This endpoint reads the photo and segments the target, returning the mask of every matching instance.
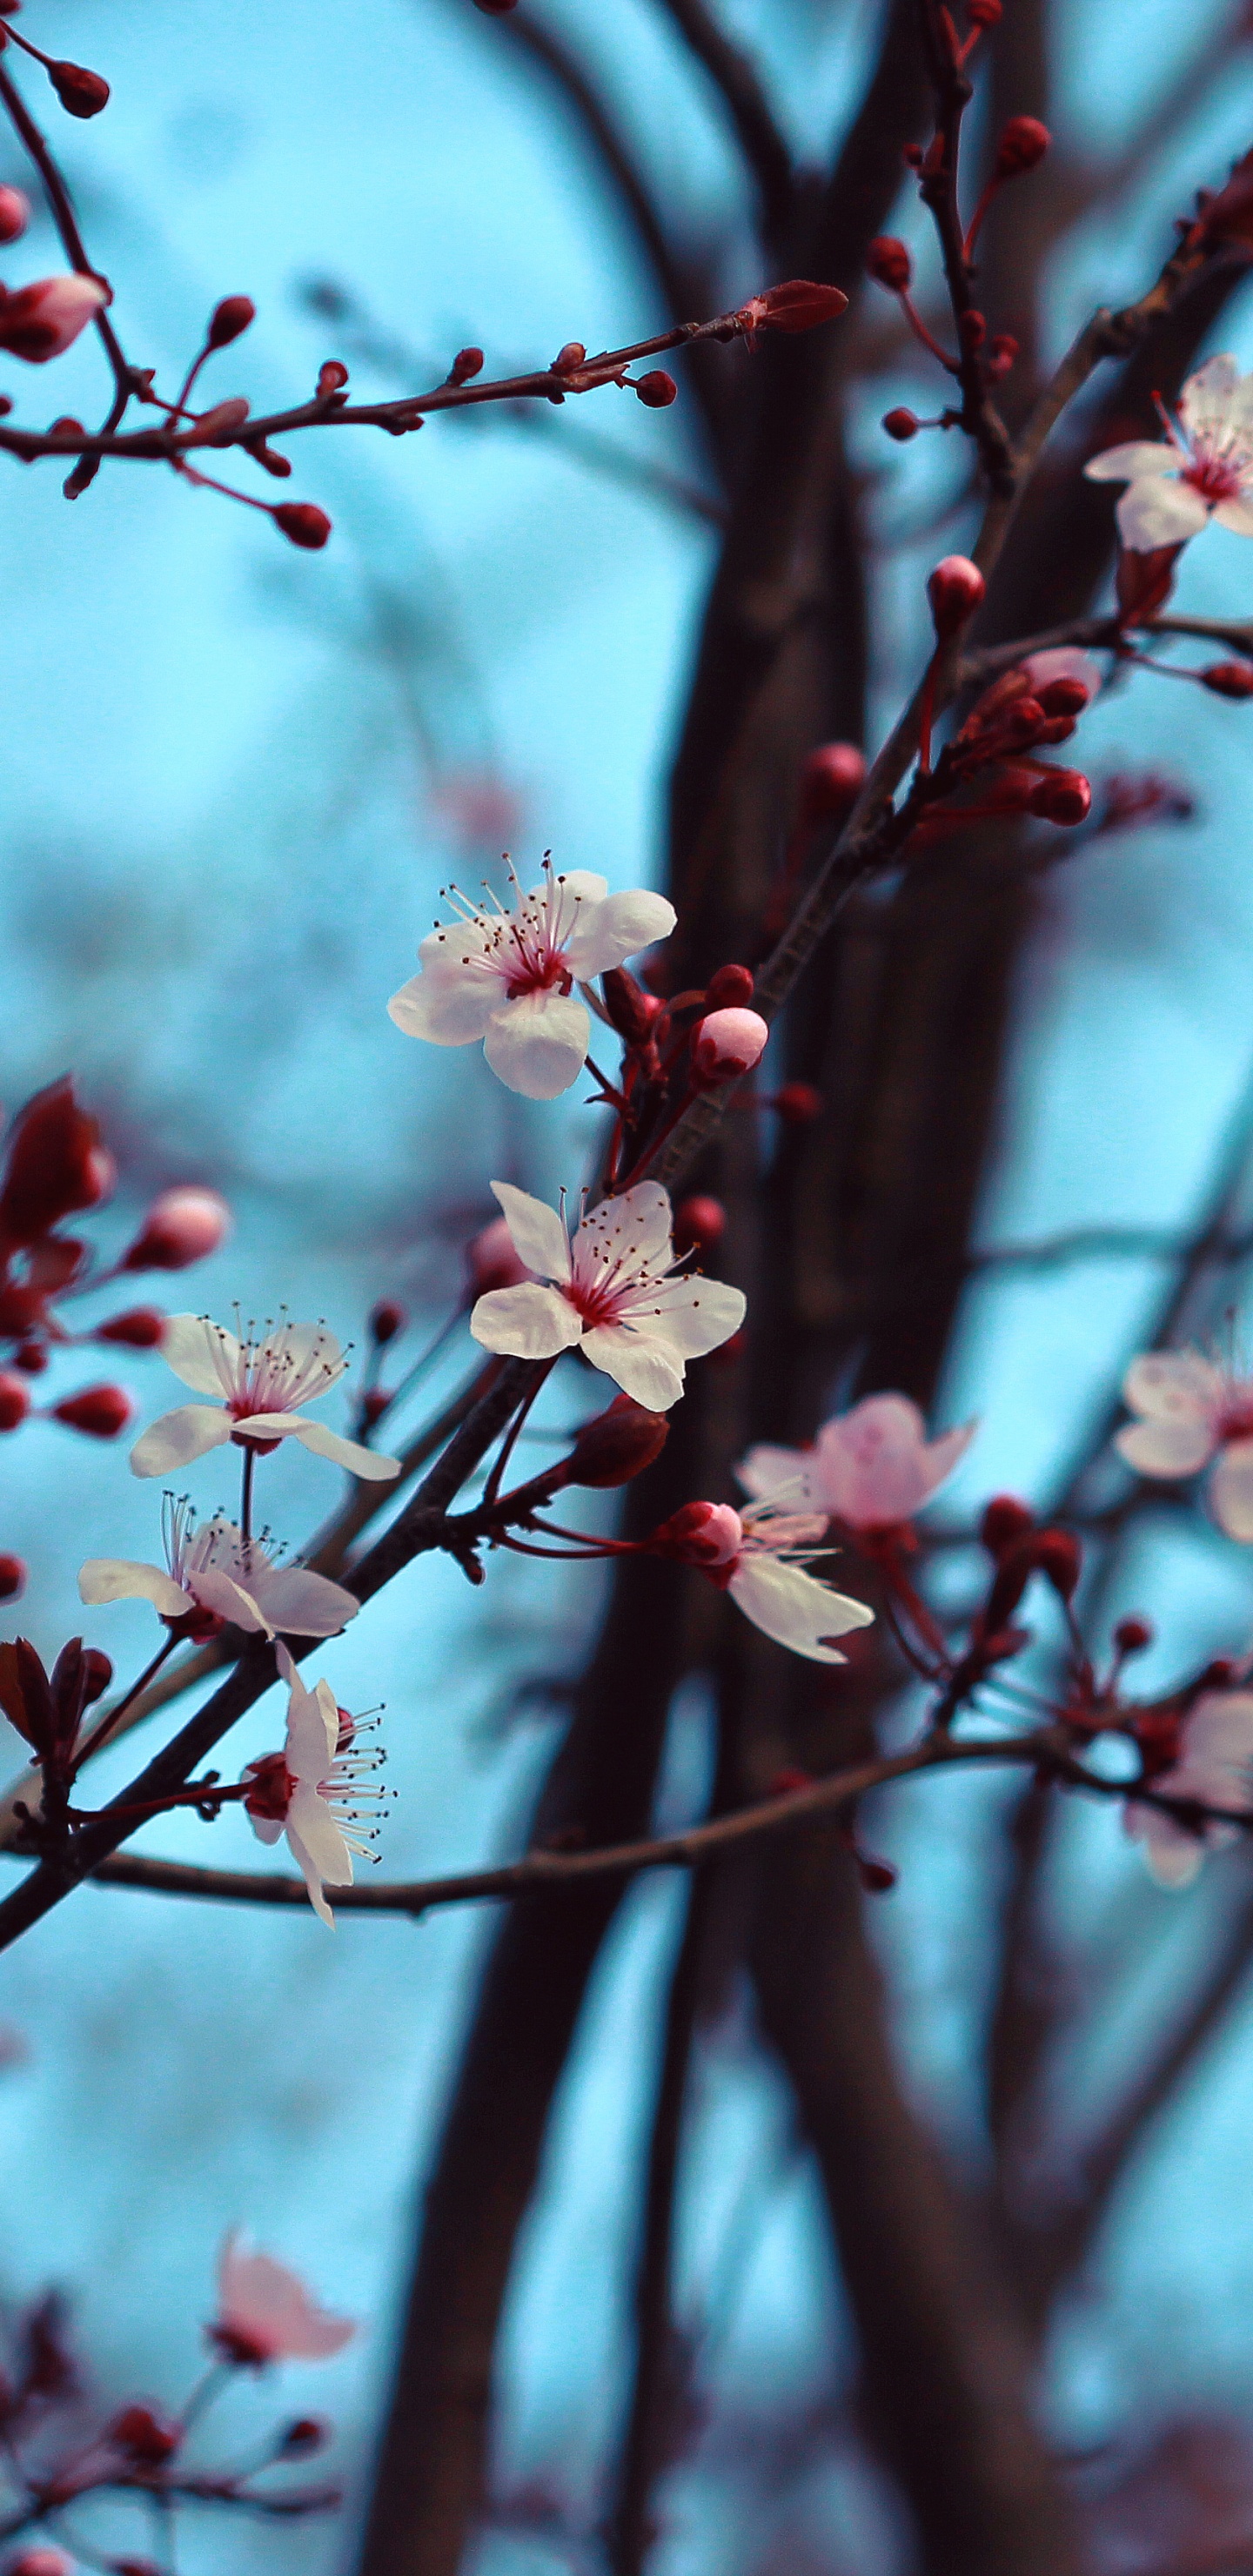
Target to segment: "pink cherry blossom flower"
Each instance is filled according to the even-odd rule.
[[[488,1292],[479,1298],[470,1317],[470,1331],[485,1348],[512,1356],[543,1360],[575,1347],[638,1402],[654,1412],[668,1410],[682,1393],[686,1360],[706,1354],[728,1340],[743,1320],[747,1302],[741,1290],[697,1275],[678,1274],[673,1251],[671,1201],[661,1185],[645,1181],[585,1214],[571,1238],[564,1215],[506,1182],[492,1182],[517,1253],[534,1277],[526,1283]]]
[[[677,915],[667,899],[641,889],[610,895],[605,878],[583,870],[555,873],[546,859],[542,883],[526,895],[510,869],[515,902],[508,910],[492,898],[478,906],[452,889],[458,917],[451,925],[437,927],[420,945],[421,970],[387,1005],[390,1017],[408,1035],[453,1047],[482,1039],[487,1062],[506,1086],[532,1099],[551,1099],[570,1088],[582,1071],[590,1040],[590,1014],[572,990],[672,932]]]
[[[1152,1786],[1160,1793],[1240,1815],[1248,1814],[1253,1806],[1253,1693],[1246,1691],[1208,1692],[1197,1699],[1183,1725],[1179,1760],[1169,1769],[1154,1776]],[[1145,1858],[1153,1876],[1164,1886],[1181,1889],[1195,1879],[1207,1851],[1232,1842],[1240,1834],[1237,1826],[1210,1821],[1195,1834],[1164,1811],[1131,1798],[1125,1809],[1126,1831],[1143,1844]]]
[[[385,1793],[363,1786],[367,1774],[381,1767],[382,1754],[359,1746],[365,1726],[339,1710],[329,1682],[320,1679],[312,1690],[305,1686],[287,1647],[279,1640],[275,1650],[279,1670],[290,1691],[284,1750],[246,1764],[242,1777],[253,1785],[243,1803],[256,1837],[271,1845],[284,1835],[304,1878],[314,1910],[331,1929],[334,1920],[323,1889],[352,1885],[354,1855],[373,1859],[373,1829],[361,1831],[370,1802],[379,1802]]]
[[[265,2253],[245,2253],[235,2230],[226,2237],[219,2260],[217,2316],[208,2330],[212,2340],[235,2364],[257,2368],[285,2359],[322,2359],[336,2354],[357,2332],[356,2323],[321,2308],[295,2273]]]
[[[696,1564],[721,1589],[725,1589],[748,1619],[774,1641],[809,1660],[835,1665],[846,1660],[832,1640],[872,1622],[874,1614],[863,1602],[834,1591],[804,1570],[813,1555],[829,1553],[826,1515],[779,1514],[763,1503],[738,1513],[732,1506],[698,1502],[685,1507],[658,1533],[664,1551]]]
[[[1117,1433],[1114,1447],[1140,1473],[1167,1479],[1189,1476],[1214,1461],[1207,1483],[1208,1501],[1221,1528],[1236,1540],[1253,1541],[1253,1378],[1237,1375],[1205,1359],[1198,1350],[1143,1354],[1131,1363],[1122,1390],[1129,1408],[1142,1418]]]
[[[892,1527],[912,1519],[949,1475],[975,1435],[974,1421],[929,1441],[923,1416],[913,1401],[893,1392],[870,1396],[823,1426],[813,1448],[796,1450],[764,1443],[753,1447],[735,1473],[749,1495],[807,1505],[862,1531]]]
[[[38,281],[12,293],[0,287],[0,346],[30,363],[42,364],[63,353],[111,299],[110,287],[100,278],[71,273]]]
[[[235,1524],[218,1515],[199,1528],[187,1499],[166,1495],[163,1507],[163,1530],[168,1572],[146,1562],[100,1559],[87,1560],[79,1571],[79,1597],[91,1607],[129,1597],[150,1600],[160,1617],[174,1625],[206,1612],[212,1625],[225,1619],[244,1631],[273,1637],[279,1631],[322,1638],[338,1633],[357,1612],[360,1604],[342,1587],[303,1566],[276,1564],[259,1540],[245,1540]]]
[[[399,1474],[399,1460],[372,1451],[305,1417],[298,1407],[325,1394],[348,1366],[337,1341],[322,1324],[296,1324],[285,1320],[257,1341],[250,1331],[243,1340],[206,1316],[179,1314],[165,1319],[160,1350],[175,1374],[195,1391],[219,1397],[217,1405],[186,1405],[160,1418],[140,1438],[131,1452],[131,1469],[138,1476],[169,1475],[193,1459],[224,1443],[272,1445],[288,1435],[362,1479],[387,1480]]]
[[[1179,402],[1177,425],[1167,420],[1165,441],[1130,441],[1091,457],[1083,470],[1090,479],[1127,482],[1128,488],[1118,503],[1117,520],[1121,541],[1130,551],[1143,552],[1183,543],[1203,529],[1210,518],[1242,535],[1253,536],[1253,375],[1241,377],[1234,356],[1211,357],[1186,383]]]

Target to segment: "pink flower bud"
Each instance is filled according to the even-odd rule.
[[[754,977],[751,970],[739,964],[728,963],[715,971],[708,984],[705,997],[707,1009],[712,1010],[745,1006],[752,1001],[755,988]]]
[[[973,562],[960,554],[943,558],[928,577],[927,588],[937,637],[942,643],[954,636],[976,611],[984,598],[986,585],[982,574]]]
[[[744,1527],[738,1513],[732,1507],[701,1500],[684,1505],[654,1531],[648,1544],[654,1552],[704,1567],[731,1564],[742,1548]]]
[[[818,746],[808,754],[801,772],[800,815],[805,824],[842,819],[851,810],[864,784],[867,764],[864,753],[852,742],[838,741]]]
[[[569,1457],[563,1463],[562,1482],[598,1489],[609,1489],[623,1485],[652,1464],[664,1446],[670,1429],[665,1415],[653,1413],[621,1393],[602,1415],[581,1426]]]
[[[43,279],[12,294],[0,291],[0,346],[28,363],[42,364],[63,353],[111,298],[111,289],[99,278],[69,274]]]
[[[1253,663],[1232,660],[1211,666],[1201,673],[1202,684],[1209,690],[1224,697],[1235,700],[1245,699],[1253,694]]]
[[[717,1009],[698,1023],[691,1040],[691,1059],[693,1074],[703,1086],[714,1087],[744,1075],[759,1061],[768,1040],[768,1025],[758,1013],[740,1008]]]
[[[0,1600],[11,1600],[21,1596],[27,1580],[27,1568],[23,1560],[15,1554],[3,1551],[0,1555]]]
[[[1004,128],[997,146],[993,167],[993,176],[999,180],[1026,173],[1038,165],[1049,149],[1052,139],[1049,129],[1038,119],[1025,115],[1011,117]]]
[[[915,413],[906,406],[897,406],[883,416],[881,426],[890,437],[899,443],[905,443],[918,434],[921,424]]]
[[[122,1312],[96,1328],[93,1338],[98,1341],[143,1349],[157,1347],[160,1343],[166,1319],[161,1311],[153,1307],[140,1307]]]
[[[910,253],[902,240],[892,236],[879,236],[870,242],[866,263],[868,274],[889,291],[899,293],[908,290],[912,279],[912,263]]]
[[[216,1191],[195,1185],[178,1185],[161,1192],[149,1207],[139,1233],[118,1266],[125,1272],[149,1269],[180,1270],[204,1258],[219,1248],[229,1232],[232,1214],[226,1202]]]
[[[243,293],[225,297],[219,301],[211,317],[206,334],[206,347],[215,350],[230,344],[247,330],[255,318],[256,307],[252,299]]]
[[[21,1376],[6,1370],[0,1372],[0,1432],[9,1432],[18,1427],[25,1418],[30,1408],[30,1394]]]
[[[1028,811],[1058,825],[1073,827],[1085,819],[1091,807],[1091,789],[1088,779],[1076,770],[1056,768],[1038,779],[1028,799]]]
[[[798,279],[782,282],[749,299],[739,316],[750,330],[771,328],[790,333],[803,332],[839,317],[847,309],[848,297],[839,287],[809,280]]]
[[[102,1383],[87,1388],[51,1408],[52,1417],[88,1436],[103,1440],[113,1440],[124,1430],[132,1418],[135,1408],[130,1397],[116,1385]]]
[[[305,550],[319,550],[324,547],[332,531],[332,523],[326,513],[314,504],[292,502],[272,506],[270,514],[281,531],[292,543]]]
[[[725,1208],[719,1200],[710,1195],[695,1194],[682,1200],[674,1211],[672,1238],[676,1255],[681,1256],[693,1250],[710,1251],[716,1246],[724,1234],[727,1220]]]
[[[10,186],[0,186],[0,244],[8,244],[20,237],[27,227],[30,214],[29,202],[22,192]]]
[[[506,1220],[503,1216],[495,1219],[479,1232],[467,1245],[465,1255],[468,1293],[474,1298],[492,1290],[524,1283],[532,1277],[515,1250]]]
[[[648,372],[642,377],[631,381],[640,401],[648,408],[666,408],[675,401],[678,389],[674,379],[664,370],[656,369]]]
[[[406,1309],[395,1299],[381,1299],[372,1307],[369,1318],[369,1329],[372,1340],[380,1347],[385,1347],[403,1330],[407,1320]]]
[[[46,66],[51,83],[66,110],[77,118],[88,119],[102,111],[110,97],[110,85],[99,75],[89,69],[67,61],[49,61]]]

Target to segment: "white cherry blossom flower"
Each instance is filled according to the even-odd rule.
[[[1183,1725],[1179,1762],[1153,1778],[1152,1787],[1163,1794],[1244,1815],[1253,1807],[1253,1693],[1246,1691],[1209,1692],[1198,1698]],[[1125,1809],[1126,1830],[1144,1846],[1144,1855],[1153,1876],[1164,1886],[1181,1889],[1195,1879],[1207,1851],[1235,1841],[1241,1828],[1212,1821],[1195,1833],[1160,1809],[1131,1799]]]
[[[677,1271],[672,1244],[672,1207],[664,1187],[645,1181],[585,1214],[571,1238],[564,1215],[508,1183],[492,1182],[517,1253],[534,1277],[530,1282],[484,1293],[473,1307],[469,1330],[485,1348],[511,1356],[544,1360],[574,1347],[650,1411],[667,1411],[682,1393],[686,1360],[707,1354],[729,1339],[743,1320],[747,1299],[734,1286]]]
[[[753,1447],[735,1473],[749,1495],[806,1505],[861,1530],[895,1526],[911,1519],[948,1477],[974,1436],[978,1424],[971,1422],[930,1441],[919,1407],[899,1393],[868,1396],[849,1411],[824,1423],[813,1448],[793,1449],[764,1443]]]
[[[1211,357],[1188,381],[1179,400],[1177,425],[1167,418],[1164,441],[1137,440],[1115,446],[1091,458],[1083,469],[1088,478],[1128,483],[1117,509],[1118,532],[1126,548],[1140,552],[1183,543],[1203,529],[1210,518],[1242,535],[1253,536],[1253,375],[1241,377],[1234,356]]]
[[[263,1450],[292,1435],[308,1449],[366,1480],[387,1480],[399,1474],[399,1461],[349,1440],[302,1414],[299,1407],[324,1395],[348,1367],[335,1337],[321,1324],[298,1324],[285,1320],[254,1340],[251,1327],[243,1340],[204,1315],[180,1314],[166,1318],[159,1348],[176,1376],[198,1393],[218,1397],[218,1403],[183,1406],[160,1418],[136,1442],[129,1461],[136,1476],[168,1475],[217,1446],[233,1441]]]
[[[770,1638],[806,1659],[834,1665],[846,1661],[832,1640],[872,1622],[874,1614],[863,1602],[834,1591],[804,1569],[813,1556],[828,1553],[825,1515],[782,1514],[765,1505],[750,1506],[741,1514],[729,1505],[692,1504],[675,1516],[673,1552],[699,1565],[716,1587],[726,1590],[746,1617]]]
[[[245,2253],[235,2230],[226,2237],[219,2260],[217,2316],[208,2331],[213,2342],[237,2365],[258,2368],[287,2358],[316,2359],[329,2357],[341,2350],[357,2332],[355,2322],[321,2309],[297,2274],[264,2253]]]
[[[451,925],[436,927],[420,944],[421,971],[387,1004],[390,1017],[407,1035],[453,1047],[482,1039],[489,1066],[508,1087],[532,1099],[552,1099],[572,1086],[583,1068],[590,1040],[590,1014],[572,990],[672,932],[677,915],[666,898],[640,889],[611,895],[604,877],[584,870],[556,873],[545,859],[542,883],[525,895],[511,868],[514,903],[508,910],[491,897],[479,906],[451,889],[458,916]]]
[[[1187,1477],[1214,1461],[1207,1483],[1208,1501],[1221,1528],[1236,1540],[1253,1541],[1253,1379],[1225,1370],[1194,1349],[1141,1355],[1131,1363],[1122,1389],[1128,1407],[1141,1418],[1116,1434],[1115,1448],[1140,1473],[1167,1479]]]
[[[247,1764],[242,1777],[252,1784],[243,1802],[254,1832],[263,1843],[274,1844],[284,1835],[304,1878],[315,1913],[332,1929],[334,1919],[324,1893],[325,1886],[351,1886],[354,1856],[372,1857],[372,1833],[361,1831],[365,1801],[377,1801],[384,1793],[362,1787],[365,1775],[378,1768],[383,1757],[356,1745],[362,1726],[339,1711],[331,1685],[324,1679],[307,1689],[289,1652],[280,1639],[275,1649],[279,1671],[290,1689],[285,1749]]]
[[[168,1570],[140,1561],[90,1559],[79,1570],[79,1593],[83,1602],[93,1607],[125,1598],[147,1599],[163,1620],[175,1625],[204,1613],[206,1631],[225,1619],[244,1631],[273,1637],[279,1631],[320,1638],[338,1633],[357,1612],[360,1604],[342,1587],[305,1567],[275,1563],[260,1540],[245,1540],[237,1525],[219,1515],[198,1527],[188,1499],[166,1495],[163,1506],[163,1531]]]

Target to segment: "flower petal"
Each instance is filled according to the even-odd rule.
[[[1253,536],[1253,502],[1243,497],[1220,502],[1215,508],[1213,515],[1218,524],[1231,531],[1246,537]]]
[[[1130,484],[1117,505],[1116,518],[1121,541],[1130,551],[1151,551],[1164,546],[1185,542],[1206,527],[1208,507],[1196,489],[1182,482],[1142,476]]]
[[[290,1808],[284,1829],[290,1850],[304,1878],[311,1905],[321,1921],[329,1928],[334,1929],[334,1916],[322,1890],[322,1879],[316,1863],[302,1837]]]
[[[581,1350],[594,1367],[609,1375],[633,1400],[654,1412],[668,1411],[683,1393],[684,1366],[668,1340],[627,1330],[617,1324],[594,1327],[581,1337]]]
[[[1114,1447],[1124,1460],[1140,1474],[1165,1478],[1190,1475],[1204,1465],[1212,1453],[1213,1443],[1207,1424],[1199,1421],[1142,1421],[1122,1428],[1115,1436]]]
[[[701,1357],[725,1343],[739,1329],[746,1312],[747,1300],[743,1292],[729,1284],[699,1276],[674,1278],[644,1287],[625,1301],[621,1311],[624,1324],[669,1345],[678,1357],[689,1358]]]
[[[575,1276],[591,1285],[599,1281],[605,1272],[613,1270],[617,1284],[626,1284],[643,1273],[665,1270],[672,1256],[672,1207],[667,1191],[652,1181],[639,1183],[619,1196],[603,1200],[583,1218],[573,1239],[572,1260]]]
[[[336,1885],[351,1885],[353,1881],[353,1857],[328,1805],[311,1783],[300,1782],[294,1792],[289,1810],[287,1828],[290,1838],[293,1826],[321,1879]]]
[[[253,1596],[220,1567],[209,1566],[194,1574],[192,1581],[196,1602],[248,1633],[262,1632],[272,1636],[273,1629]]]
[[[1188,1832],[1162,1811],[1129,1800],[1125,1812],[1125,1824],[1128,1834],[1142,1843],[1146,1862],[1152,1876],[1165,1888],[1180,1890],[1194,1882],[1205,1857],[1205,1846],[1201,1838]]]
[[[171,1474],[197,1457],[230,1440],[232,1425],[231,1418],[223,1407],[196,1405],[181,1407],[158,1419],[137,1441],[130,1454],[131,1472],[142,1477]]]
[[[503,1002],[487,1020],[483,1049],[490,1068],[508,1088],[530,1099],[550,1100],[570,1089],[582,1072],[590,1041],[590,1018],[582,1002],[554,991],[534,991]]]
[[[545,1202],[505,1182],[493,1181],[490,1185],[504,1215],[517,1256],[538,1278],[562,1282],[569,1279],[571,1271],[570,1252],[564,1223],[559,1213]]]
[[[276,1629],[303,1636],[330,1636],[339,1632],[357,1613],[360,1605],[353,1595],[342,1586],[309,1569],[297,1566],[257,1569],[252,1579],[253,1593],[263,1617]]]
[[[791,1504],[815,1503],[819,1500],[816,1452],[763,1443],[754,1445],[735,1469],[736,1478],[746,1493],[757,1499],[767,1497],[785,1499]]]
[[[470,1317],[470,1333],[483,1347],[505,1355],[531,1359],[550,1358],[581,1340],[581,1322],[573,1306],[558,1290],[535,1283],[527,1283],[486,1293],[477,1300]]]
[[[166,1573],[155,1566],[128,1560],[89,1559],[80,1568],[78,1580],[80,1599],[89,1606],[97,1606],[125,1598],[146,1598],[163,1617],[179,1618],[195,1607],[193,1595],[181,1587]]]
[[[1176,475],[1179,469],[1179,452],[1168,440],[1154,442],[1139,440],[1116,445],[1090,458],[1083,468],[1085,476],[1091,480],[1133,481],[1157,475]]]
[[[400,1460],[372,1450],[337,1433],[323,1424],[300,1415],[285,1417],[284,1426],[309,1451],[338,1465],[362,1481],[390,1481],[400,1473]],[[267,1422],[281,1417],[256,1417]],[[273,1430],[267,1430],[265,1437],[275,1437]]]
[[[162,1326],[160,1352],[173,1372],[193,1390],[220,1399],[230,1392],[242,1352],[237,1337],[204,1315],[184,1313],[167,1316]]]
[[[1209,1497],[1219,1526],[1235,1540],[1253,1542],[1253,1439],[1244,1438],[1227,1444],[1220,1453],[1209,1478]]]
[[[865,1604],[833,1592],[799,1567],[765,1554],[745,1553],[738,1562],[727,1587],[742,1612],[769,1637],[807,1659],[830,1664],[847,1660],[829,1640],[871,1622],[873,1614]]]
[[[613,894],[594,908],[586,907],[573,935],[565,944],[566,961],[571,971],[579,981],[620,965],[627,959],[672,933],[677,917],[674,907],[665,897],[642,889]]]
[[[387,1014],[406,1035],[439,1045],[455,1046],[481,1039],[501,993],[501,981],[479,969],[454,969],[441,972],[421,972],[398,990],[387,1003]]]
[[[1211,1420],[1222,1404],[1224,1392],[1223,1374],[1194,1349],[1143,1353],[1132,1361],[1123,1380],[1123,1395],[1130,1409],[1153,1420],[1183,1418]]]
[[[1179,419],[1189,432],[1203,431],[1209,427],[1223,426],[1241,382],[1237,360],[1230,353],[1218,353],[1206,360],[1185,383],[1178,402]]]
[[[913,1401],[893,1391],[867,1397],[845,1414],[824,1423],[817,1441],[816,1498],[828,1509],[856,1527],[875,1527],[911,1519],[935,1491],[973,1436],[975,1425],[963,1426],[934,1443],[928,1442],[924,1417]]]
[[[307,1688],[293,1666],[284,1757],[289,1771],[296,1780],[314,1788],[325,1779],[334,1760],[338,1736],[338,1715],[330,1686],[321,1680],[311,1689]]]

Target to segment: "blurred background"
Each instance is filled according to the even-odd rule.
[[[51,466],[8,469],[0,529],[10,633],[0,908],[9,967],[0,1051],[6,1105],[72,1067],[123,1169],[97,1239],[121,1246],[155,1186],[203,1179],[232,1199],[234,1239],[188,1286],[214,1312],[322,1314],[348,1340],[380,1294],[410,1310],[406,1363],[458,1304],[463,1240],[492,1214],[488,1179],[577,1186],[597,1131],[577,1092],[541,1112],[500,1089],[478,1058],[407,1045],[384,1014],[449,881],[499,880],[500,851],[682,888],[709,821],[693,822],[692,681],[708,594],[763,504],[761,420],[791,381],[766,348],[717,352],[663,416],[623,396],[430,420],[418,438],[304,434],[287,491],[331,512],[326,553],[296,554],[259,514],[122,464],[67,508]],[[971,1601],[977,1505],[1000,1487],[1098,1519],[1093,1633],[1134,1607],[1159,1623],[1144,1687],[1250,1639],[1248,1557],[1191,1510],[1131,1510],[1101,1450],[1125,1359],[1160,1331],[1239,1332],[1246,1162],[1253,1161],[1249,712],[1139,671],[1106,692],[1075,746],[1106,819],[1137,781],[1138,824],[960,852],[944,902],[866,904],[778,1053],[821,1081],[825,1120],[799,1140],[748,1117],[712,1178],[733,1208],[726,1260],[776,1334],[787,1303],[741,1204],[828,1210],[801,1369],[781,1392],[770,1347],[692,1406],[720,1492],[744,1431],[804,1437],[828,1400],[895,1383],[981,1433],[934,1512],[936,1598]],[[107,115],[53,134],[128,352],[174,384],[219,296],[247,291],[259,318],[204,382],[264,409],[302,400],[329,355],[374,399],[432,382],[468,340],[497,375],[718,310],[806,264],[804,224],[878,77],[897,92],[904,139],[927,132],[905,16],[847,0],[717,0],[721,28],[752,57],[801,180],[790,215],[764,204],[718,83],[668,0],[530,0],[499,22],[459,0],[29,3],[30,35],[113,83]],[[1247,2216],[1253,1879],[1245,1852],[1223,1854],[1184,1898],[1153,1887],[1111,1806],[1045,1814],[1016,1781],[953,1777],[891,1792],[861,1822],[900,1882],[857,1914],[846,1995],[878,1996],[897,2127],[976,2222],[1038,2363],[1037,2425],[1089,2565],[1117,2576],[1253,2567],[1253,2240]],[[750,1969],[742,1885],[697,1963],[644,2542],[621,2537],[624,2427],[641,2413],[633,2307],[659,2054],[689,1893],[663,1876],[629,1888],[586,1944],[532,2191],[523,2177],[494,2341],[486,2481],[401,2544],[374,2521],[370,2576],[470,2565],[478,2576],[648,2565],[669,2576],[885,2576],[1035,2567],[1025,2543],[945,2539],[869,2345],[855,2191],[781,2040],[787,1962]],[[282,2528],[206,2511],[179,2535],[181,2576],[357,2565],[382,2423],[407,2457],[443,2437],[396,2417],[394,2367],[417,2225],[497,1929],[491,1909],[319,1924],[89,1888],[1,1959],[0,2291],[67,2289],[102,2402],[191,2384],[221,2236],[241,2224],[362,2326],[343,2358],[226,2399],[221,2435],[244,2446],[265,2411],[334,2414],[350,2505],[340,2521]],[[1005,111],[1044,114],[1056,151],[988,226],[990,318],[1025,344],[1010,413],[1089,312],[1143,291],[1193,200],[1253,139],[1253,19],[1225,5],[1009,0],[975,158]],[[482,1596],[449,1563],[420,1560],[318,1662],[350,1706],[382,1702],[392,1788],[380,1866],[400,1878],[516,1851],[607,1606],[601,1571],[497,1562]],[[732,801],[698,933],[715,965],[753,912],[748,821],[768,808],[779,844],[803,750],[834,733],[879,739],[927,650],[922,580],[977,525],[966,454],[938,437],[894,448],[877,426],[889,405],[936,408],[936,381],[870,286],[808,385],[838,504],[789,559],[818,561],[821,670]],[[74,1577],[85,1554],[153,1555],[159,1500],[115,1452],[38,1423],[7,1446],[4,1537],[32,1566],[20,1623],[48,1660],[82,1621]],[[1060,460],[992,619],[1008,635],[1107,596],[1112,500],[1076,482],[1102,402],[1153,425],[1110,377]],[[712,1791],[726,1641],[688,1620],[643,1798],[659,1821],[699,1815]],[[1185,556],[1175,605],[1202,617],[1247,613],[1253,550],[1214,528]],[[290,1444],[265,1466],[264,1513],[295,1547],[336,1502],[335,1472]],[[1165,391],[1209,348],[1253,352],[1242,271],[1158,354]],[[85,338],[46,381],[8,362],[19,419],[101,409],[102,367]],[[246,1867],[260,1860],[242,1817],[148,1827],[138,1848]],[[870,229],[907,232],[930,312],[939,282],[889,134]],[[124,1676],[152,1651],[139,1604],[86,1615]],[[61,265],[44,217],[4,258],[10,285]],[[550,1429],[604,1392],[571,1363],[544,1398]],[[277,1695],[235,1730],[227,1772],[277,1740]],[[148,1419],[177,1398],[161,1364],[137,1359],[128,1377]],[[835,2129],[867,2137],[872,2080],[850,2067]],[[80,2526],[95,2549],[153,2546],[122,2510]],[[469,1367],[462,1327],[402,1424]],[[233,1504],[212,1457],[188,1473],[198,1505]],[[1231,1251],[1189,1269],[1186,1248],[1212,1218]],[[882,1675],[877,1719],[898,1729],[913,1703]],[[23,92],[49,128],[57,110],[25,62]],[[927,1315],[904,1350],[900,1297]]]

